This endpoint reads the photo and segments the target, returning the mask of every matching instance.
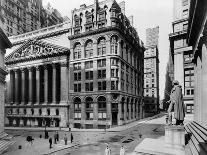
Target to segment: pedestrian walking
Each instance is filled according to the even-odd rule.
[[[56,132],[56,138],[58,142],[59,140],[59,134],[57,130]]]
[[[105,150],[105,154],[103,155],[111,155],[111,151],[108,145],[107,145]]]
[[[73,141],[73,134],[71,132],[71,144]]]
[[[49,140],[49,144],[51,145],[49,147],[51,150],[52,146],[52,138],[50,136]]]
[[[125,155],[125,148],[122,146],[120,150],[120,155]]]
[[[66,146],[67,144],[67,140],[68,140],[66,135],[65,133],[64,140]]]

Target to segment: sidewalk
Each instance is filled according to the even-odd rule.
[[[154,116],[138,120],[121,126],[118,126],[107,129],[107,132],[116,132],[123,131],[138,125],[139,124],[143,123],[155,118],[160,117],[164,115],[164,113],[159,113],[161,114],[158,114]],[[5,127],[5,130],[20,130],[37,131],[44,131],[45,129],[45,127]],[[105,129],[85,129],[71,128],[71,131],[80,132],[105,132]],[[64,131],[68,131],[68,128],[51,127],[46,127],[47,131],[58,131],[56,130],[61,131],[59,130]]]

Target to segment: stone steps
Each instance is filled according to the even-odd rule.
[[[3,139],[8,136],[8,134],[4,132],[1,132],[0,135],[0,139]]]
[[[188,123],[185,127],[186,132],[188,133],[189,139],[188,143],[186,147],[186,152],[188,152],[188,154],[197,155],[207,155],[207,129],[206,129],[197,123],[195,122],[190,122],[192,123]]]
[[[1,140],[0,141],[0,154],[1,154],[9,148],[9,146],[13,145],[15,142],[15,141]]]

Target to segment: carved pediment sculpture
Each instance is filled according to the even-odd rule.
[[[46,42],[34,40],[34,41],[29,40],[23,44],[18,49],[14,50],[11,54],[6,57],[6,62],[16,61],[18,60],[22,60],[30,58],[41,58],[43,56],[50,56],[54,54],[58,54],[66,52],[69,52],[69,50],[68,48],[56,45],[47,43]]]

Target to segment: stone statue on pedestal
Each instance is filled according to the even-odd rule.
[[[183,102],[182,87],[180,86],[178,81],[176,80],[174,80],[173,83],[173,88],[172,88],[170,96],[170,100],[167,102],[171,102],[170,103],[168,110],[168,116],[167,120],[168,124],[167,122],[168,125],[172,125],[172,112],[174,108],[174,117],[176,120],[176,124],[174,125],[183,125],[183,123],[185,115],[185,107]]]

